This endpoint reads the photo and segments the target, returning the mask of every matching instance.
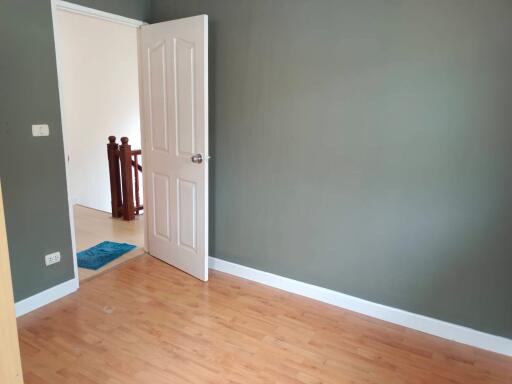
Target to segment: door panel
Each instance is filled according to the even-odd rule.
[[[167,108],[166,76],[166,61],[165,42],[161,40],[155,47],[151,49],[148,56],[149,66],[150,87],[149,92],[149,99],[150,115],[149,113],[152,141],[152,149],[157,150],[168,151],[168,140],[167,135],[168,127]]]
[[[182,179],[178,179],[178,189],[177,193],[178,197],[178,246],[187,248],[192,252],[196,253],[196,235],[197,231],[196,226],[196,203],[197,199],[196,188],[196,184]]]
[[[146,178],[148,216],[148,246],[150,254],[199,278],[206,281],[208,276],[208,130],[207,15],[193,17],[141,27],[141,74],[143,94],[143,128],[145,135],[145,172],[152,177]]]
[[[180,155],[193,155],[195,151],[194,96],[194,47],[192,43],[179,39],[174,38],[174,43],[174,81],[176,85],[176,129],[178,137],[177,144],[177,153]]]
[[[169,203],[170,199],[169,186],[169,177],[165,176],[166,175],[153,174],[154,208],[152,215],[155,220],[154,229],[154,235],[170,242],[171,241],[170,232],[170,227],[171,223],[170,216],[171,213]]]

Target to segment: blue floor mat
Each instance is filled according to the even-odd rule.
[[[136,246],[130,244],[105,241],[83,251],[77,253],[78,267],[89,269],[96,270],[126,253],[136,248]]]

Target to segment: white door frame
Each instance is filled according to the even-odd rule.
[[[61,105],[63,100],[62,79],[62,64],[59,58],[59,32],[58,23],[56,22],[57,10],[62,10],[108,21],[139,29],[145,22],[102,11],[61,0],[51,0],[51,9],[55,48],[57,71],[59,100]],[[65,169],[69,211],[69,219],[71,235],[74,270],[74,279],[79,287],[79,280],[77,258],[73,204],[70,187],[70,173],[69,164],[67,160],[69,153],[69,129],[65,124],[63,108],[60,107],[64,152]],[[140,121],[142,150],[144,153],[144,134],[142,120]],[[147,253],[147,220],[145,220],[144,249]],[[142,200],[145,207],[146,205],[145,193]],[[145,178],[143,178],[143,184],[145,188]],[[139,77],[139,85],[140,83],[140,75]]]

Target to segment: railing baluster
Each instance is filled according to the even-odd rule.
[[[111,136],[108,138],[109,142],[107,145],[107,153],[109,165],[110,186],[111,192],[111,199],[112,217],[121,217],[122,213],[122,202],[121,189],[119,155],[119,151],[115,136]]]
[[[131,147],[128,143],[129,139],[126,137],[122,137],[121,140],[122,143],[120,147],[120,158],[122,174],[123,205],[123,216],[124,220],[133,220],[135,217],[134,204],[133,193],[132,160],[132,154]]]
[[[140,206],[139,185],[139,172],[138,155],[136,152],[134,155],[134,165],[135,185],[135,196],[136,204],[135,208],[137,216],[139,213]]]

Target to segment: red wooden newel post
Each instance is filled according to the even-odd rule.
[[[132,154],[131,147],[128,143],[128,137],[121,137],[120,154],[121,174],[123,197],[123,216],[124,220],[135,220],[134,203],[133,193],[132,174]]]
[[[118,144],[114,141],[116,141],[116,136],[109,136],[109,142],[107,145],[107,153],[109,165],[110,185],[111,195],[111,199],[112,217],[121,217],[122,213],[122,208],[121,185],[119,163],[119,155]]]

